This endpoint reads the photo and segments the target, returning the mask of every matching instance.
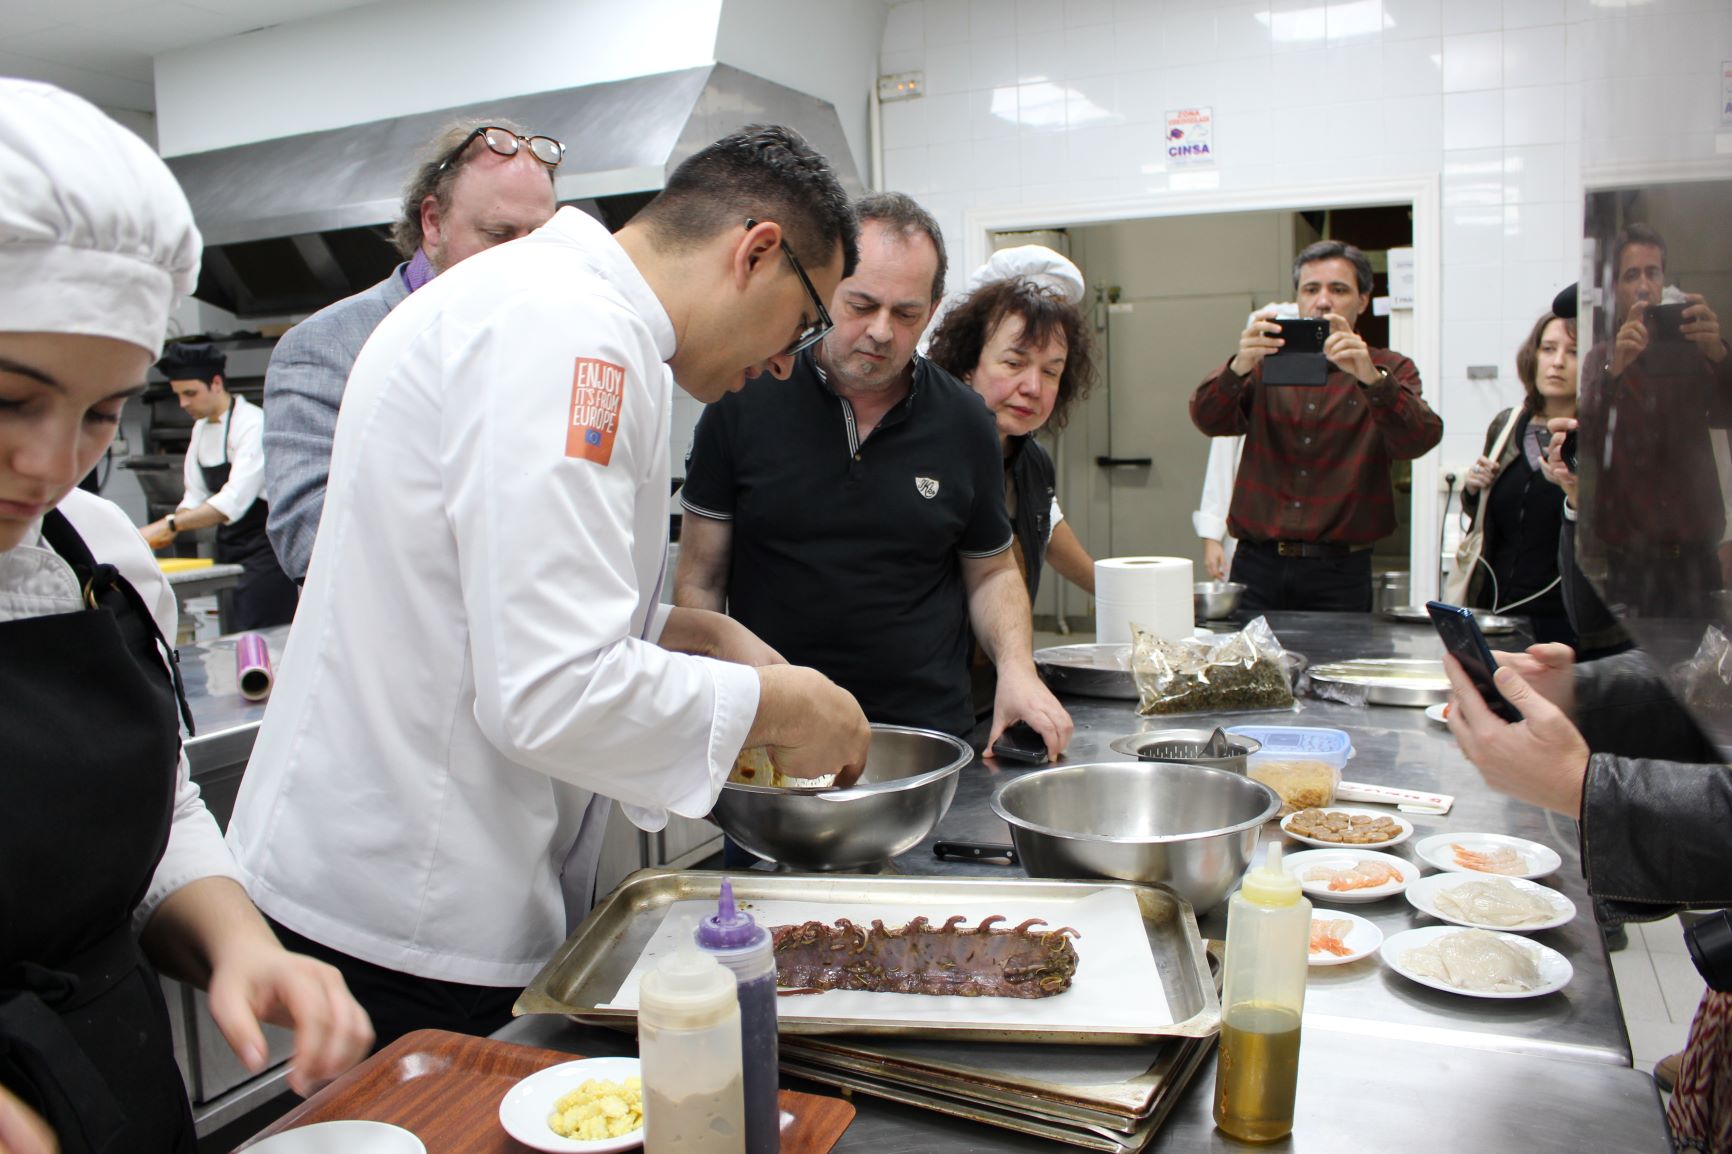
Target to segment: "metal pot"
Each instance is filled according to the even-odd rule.
[[[974,758],[968,744],[950,735],[919,729],[875,724],[865,772],[853,788],[842,790],[789,789],[725,783],[710,816],[738,844],[757,855],[801,871],[839,871],[878,865],[918,844],[940,820],[954,799],[958,772]]]
[[[1200,914],[1221,902],[1250,865],[1264,824],[1278,813],[1282,803],[1276,792],[1260,782],[1225,770],[1181,763],[1111,762],[1064,766],[1032,772],[1002,783],[992,796],[992,809],[1009,824],[1018,855],[1030,877],[1103,878],[1168,885],[1188,900]]]
[[[1206,581],[1194,583],[1194,615],[1197,620],[1215,620],[1229,617],[1237,608],[1246,588],[1243,583],[1228,581]]]
[[[1388,612],[1409,605],[1411,598],[1411,586],[1409,571],[1383,571],[1376,574],[1374,593],[1374,611],[1379,613]]]
[[[1221,757],[1206,757],[1200,753],[1212,736],[1213,729],[1175,729],[1148,731],[1116,738],[1109,745],[1113,750],[1142,761],[1161,762],[1181,762],[1243,774],[1247,771],[1248,757],[1261,750],[1261,742],[1243,735],[1225,734],[1226,739],[1232,753]]]

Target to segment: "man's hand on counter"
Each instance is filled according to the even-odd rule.
[[[1074,721],[1041,680],[1030,662],[1026,667],[1006,666],[999,669],[995,698],[993,724],[987,744],[988,749],[998,741],[1004,730],[1019,721],[1025,722],[1044,737],[1050,759],[1057,761],[1068,745],[1074,732]]]

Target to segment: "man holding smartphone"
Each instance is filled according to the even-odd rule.
[[[1338,241],[1321,241],[1298,253],[1293,266],[1298,311],[1303,318],[1328,322],[1322,350],[1328,369],[1321,385],[1276,385],[1265,382],[1266,359],[1283,350],[1282,325],[1268,308],[1251,317],[1234,356],[1194,392],[1190,405],[1193,422],[1205,435],[1246,437],[1227,525],[1239,542],[1230,577],[1247,586],[1242,606],[1251,610],[1322,610],[1367,612],[1372,608],[1371,546],[1396,527],[1391,462],[1422,456],[1442,439],[1442,421],[1422,399],[1418,368],[1401,353],[1370,347],[1354,328],[1370,304],[1374,274],[1363,251]]]

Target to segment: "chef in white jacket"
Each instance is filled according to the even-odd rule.
[[[753,128],[715,143],[682,164],[663,193],[616,236],[570,207],[534,234],[470,258],[412,296],[381,323],[355,363],[338,422],[324,513],[298,614],[228,833],[252,895],[289,941],[338,965],[374,1019],[381,1041],[429,1025],[480,1033],[505,1023],[513,1000],[590,906],[608,797],[644,829],[660,829],[668,813],[705,816],[743,745],[770,745],[784,770],[800,776],[859,772],[870,732],[853,698],[813,671],[789,666],[735,621],[659,603],[669,512],[669,437],[673,382],[706,403],[766,370],[785,377],[794,351],[823,335],[826,301],[855,258],[855,219],[827,163],[787,129]]]

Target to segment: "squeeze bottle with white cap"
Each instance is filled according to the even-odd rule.
[[[729,969],[736,978],[741,1020],[744,1111],[747,1154],[780,1154],[780,1123],[776,973],[771,935],[736,905],[730,879],[722,879],[717,912],[701,919],[695,934],[698,947]]]
[[[663,959],[640,983],[638,1032],[645,1119],[644,1154],[745,1154],[741,1067],[740,1018],[734,974],[697,948],[690,932],[682,924],[675,953]]]
[[[1307,975],[1312,906],[1303,896],[1298,880],[1281,869],[1281,844],[1270,844],[1263,867],[1248,871],[1229,905],[1214,1115],[1215,1125],[1231,1136],[1246,1141],[1271,1141],[1292,1131],[1298,1067],[1301,1021]]]

